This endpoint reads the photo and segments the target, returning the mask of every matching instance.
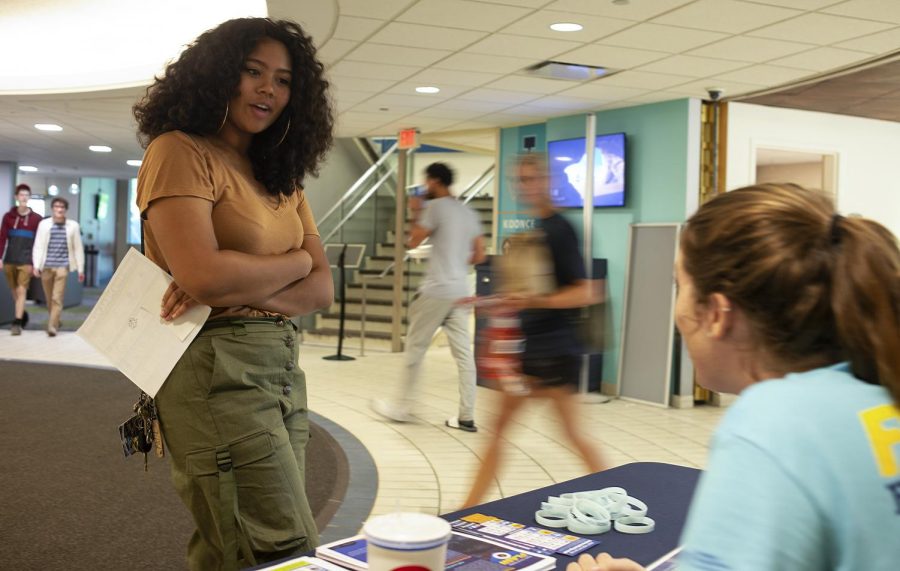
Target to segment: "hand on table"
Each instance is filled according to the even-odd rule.
[[[613,558],[607,553],[601,553],[595,558],[588,554],[584,554],[579,558],[577,562],[570,563],[567,567],[567,571],[644,571],[644,567],[629,559],[623,558]]]
[[[188,294],[179,288],[175,282],[171,282],[162,299],[160,316],[167,321],[171,321],[181,316],[190,308],[200,304]]]

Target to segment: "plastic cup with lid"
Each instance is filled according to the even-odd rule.
[[[451,535],[451,528],[448,522],[436,516],[419,513],[393,513],[371,518],[365,525],[363,531],[367,541],[367,557],[369,571],[444,571],[448,542]]]

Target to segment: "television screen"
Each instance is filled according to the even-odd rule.
[[[562,207],[582,207],[584,201],[586,170],[586,138],[552,141],[548,142],[548,156],[550,175],[550,192],[555,205]],[[625,205],[625,174],[626,170],[625,149],[625,133],[597,135],[596,139],[593,193],[595,207],[620,207]]]

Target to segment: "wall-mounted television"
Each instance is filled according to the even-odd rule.
[[[582,207],[584,203],[585,183],[587,166],[586,159],[586,138],[578,138],[553,141],[548,142],[548,156],[550,176],[550,191],[554,204],[559,207]],[[621,207],[625,205],[625,176],[626,172],[625,133],[615,133],[596,136],[593,194],[595,207]]]

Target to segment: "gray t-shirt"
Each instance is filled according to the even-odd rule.
[[[443,299],[457,299],[472,295],[472,285],[469,276],[470,261],[472,254],[473,241],[481,234],[480,222],[475,212],[454,197],[444,197],[427,201],[419,226],[430,231],[429,243],[432,247],[425,277],[420,288],[421,294]]]

